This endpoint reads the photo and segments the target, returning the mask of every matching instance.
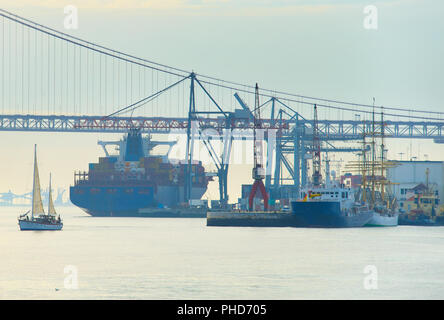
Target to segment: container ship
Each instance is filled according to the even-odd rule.
[[[187,162],[175,159],[169,159],[169,153],[176,142],[153,141],[150,136],[143,137],[139,130],[132,129],[120,141],[106,142],[101,141],[97,143],[103,147],[106,157],[100,157],[98,163],[90,163],[88,172],[74,172],[74,185],[70,187],[70,199],[73,204],[79,207],[92,216],[160,217],[206,217],[206,206],[203,201],[199,201],[207,189],[208,183],[212,178],[206,175],[205,169],[200,161],[193,161],[191,170],[192,174],[191,206],[184,201],[184,187]],[[163,155],[154,155],[151,150],[158,145],[166,145],[170,147],[167,153]],[[106,145],[115,145],[119,155],[109,155]]]

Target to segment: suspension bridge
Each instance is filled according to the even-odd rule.
[[[195,138],[202,140],[217,166],[221,192],[221,200],[226,202],[228,198],[226,186],[228,167],[223,161],[229,157],[232,140],[237,139],[235,134],[225,141],[226,145],[222,155],[215,154],[211,146],[211,136],[202,136],[202,130],[210,129],[217,133],[236,130],[252,131],[253,126],[254,86],[205,75],[138,57],[65,33],[7,11],[0,8],[1,26],[1,62],[2,74],[0,108],[0,131],[81,132],[126,132],[131,128],[137,128],[146,133],[167,134],[178,130],[187,136],[186,160],[191,163],[193,156],[193,142]],[[438,143],[444,143],[444,112],[440,112],[400,106],[381,106],[328,99],[264,88],[260,88],[261,109],[263,129],[276,131],[276,145],[270,150],[275,169],[266,176],[266,188],[275,195],[286,179],[292,181],[295,193],[307,178],[307,153],[311,153],[311,142],[313,138],[313,105],[319,109],[318,131],[326,152],[350,152],[358,149],[337,147],[334,142],[360,139],[369,127],[370,118],[376,113],[384,116],[384,120],[376,123],[376,131],[383,129],[388,138],[430,139]],[[192,188],[190,177],[187,192]],[[197,129],[193,131],[193,121]],[[287,178],[282,177],[286,170]]]

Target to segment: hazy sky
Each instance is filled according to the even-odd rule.
[[[260,83],[262,87],[313,96],[372,104],[372,97],[385,106],[402,106],[425,110],[443,111],[442,102],[444,63],[443,21],[444,3],[439,0],[400,0],[396,1],[324,0],[190,0],[186,1],[164,0],[145,1],[139,0],[98,0],[70,1],[0,0],[0,7],[27,18],[82,38],[144,58],[204,74],[248,84]],[[38,142],[42,181],[53,171],[54,185],[67,188],[72,181],[73,170],[86,169],[89,162],[93,162],[103,153],[96,144],[98,139],[109,140],[120,136],[108,134],[94,134],[12,133],[1,132],[0,191],[13,190],[21,193],[32,185],[32,145]],[[413,153],[424,159],[424,153],[432,160],[444,160],[444,146],[422,141],[413,143]],[[240,183],[251,183],[251,171],[234,167],[229,190],[233,200],[240,194]],[[77,6],[79,11],[79,30],[63,30],[63,7],[68,4]],[[378,30],[366,30],[363,25],[365,15],[363,11],[366,5],[375,5],[378,10]],[[399,158],[398,152],[408,153],[409,142],[391,141],[389,146],[391,158]],[[210,192],[214,198],[217,194],[215,182]]]

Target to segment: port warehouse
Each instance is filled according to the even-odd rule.
[[[427,184],[427,175],[428,177],[428,184],[438,197],[440,206],[444,203],[443,199],[444,191],[444,161],[396,161],[400,165],[388,169],[387,176],[389,180],[398,183],[391,186],[393,192],[396,198],[401,201],[406,200],[406,195],[410,189],[411,190],[420,184]],[[428,176],[427,174],[428,169]]]
[[[444,203],[442,195],[444,195],[444,161],[393,161],[396,162],[396,166],[387,168],[387,177],[393,184],[389,186],[391,191],[399,202],[401,206],[403,202],[408,201],[411,196],[417,194],[421,194],[427,189],[427,185],[433,193],[439,200],[435,205],[443,205]],[[345,173],[341,178],[340,183],[347,187],[355,188],[360,186],[361,182],[361,175],[354,175],[350,173]]]

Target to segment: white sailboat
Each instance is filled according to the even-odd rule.
[[[61,230],[63,226],[60,216],[56,212],[53,203],[52,199],[51,180],[51,175],[50,178],[49,195],[48,210],[48,214],[45,214],[42,200],[41,196],[39,176],[37,162],[36,149],[35,145],[34,164],[33,189],[32,196],[32,203],[31,216],[29,216],[29,211],[22,215],[18,218],[18,222],[21,230]]]
[[[362,159],[357,162],[353,161],[346,166],[352,170],[356,170],[360,173],[362,180],[358,200],[369,205],[373,212],[373,217],[369,220],[365,226],[374,227],[393,227],[398,225],[398,210],[396,206],[396,200],[389,188],[393,183],[388,180],[386,172],[388,168],[396,166],[396,162],[387,161],[384,140],[385,135],[384,130],[383,112],[381,112],[381,125],[380,123],[381,132],[376,132],[375,125],[375,114],[373,109],[373,117],[371,129],[365,128],[364,122],[362,145]],[[376,146],[376,138],[378,135],[381,139],[380,152],[379,156]],[[371,137],[371,141],[367,141],[367,136]]]
[[[396,207],[395,199],[393,195],[390,191],[391,182],[386,179],[386,168],[395,166],[395,164],[386,161],[384,137],[384,129],[383,112],[381,112],[381,135],[380,133],[381,141],[380,161],[375,161],[377,155],[373,155],[372,160],[372,176],[373,184],[377,183],[380,189],[379,194],[381,198],[375,201],[375,196],[374,185],[373,188],[373,197],[374,215],[372,219],[368,222],[367,226],[380,227],[393,227],[398,225],[398,221],[399,213]],[[372,136],[373,140],[372,145],[373,149],[373,153],[375,153],[375,145],[374,140],[376,132],[375,129],[374,111],[373,113],[373,123]],[[375,177],[375,172],[377,166],[380,170],[380,177]]]

